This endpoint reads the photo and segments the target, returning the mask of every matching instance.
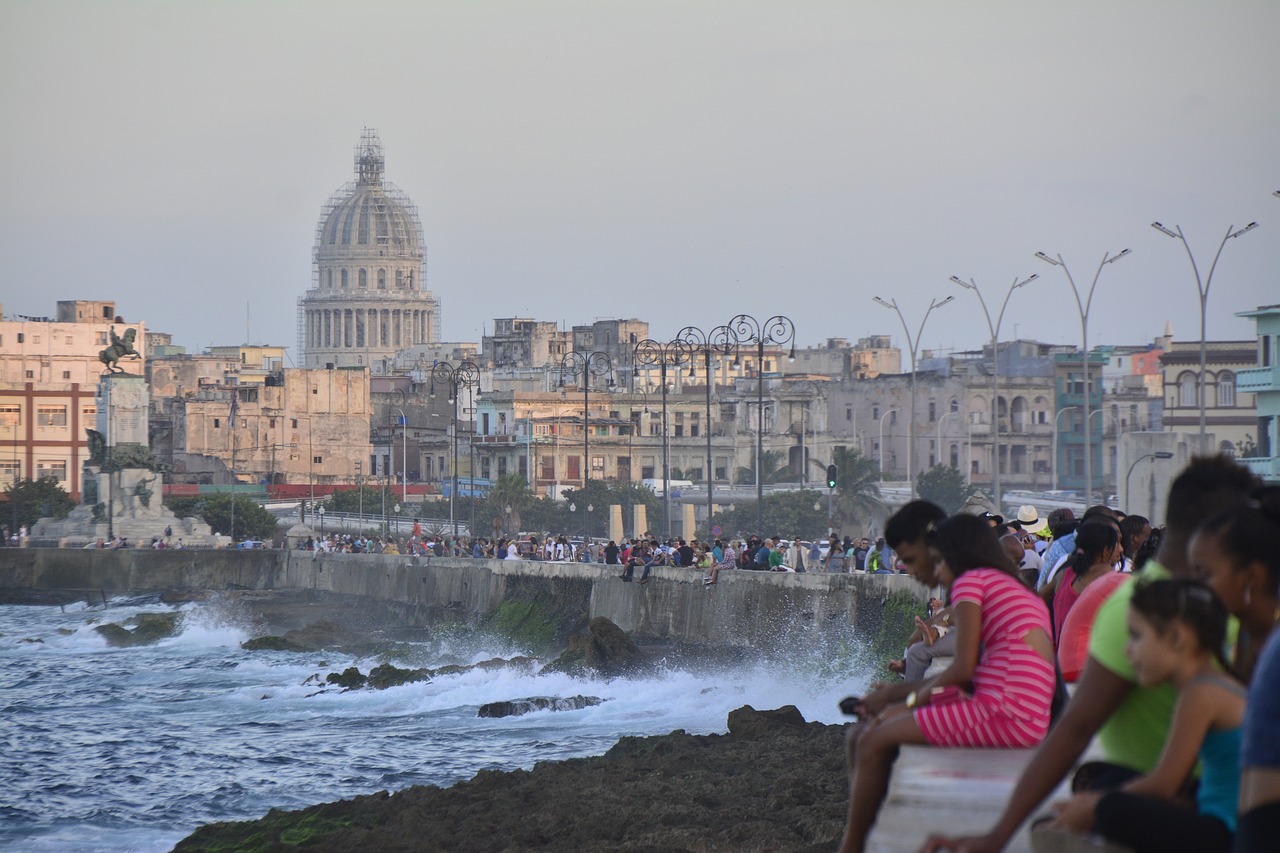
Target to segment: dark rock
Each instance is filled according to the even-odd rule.
[[[326,679],[327,683],[341,687],[344,689],[357,689],[365,686],[367,679],[356,667],[349,667],[341,673],[329,673]]]
[[[794,734],[753,739],[719,735],[693,736],[680,731],[659,737],[624,738],[604,756],[537,764],[533,771],[483,771],[451,787],[415,786],[388,796],[385,792],[291,812],[272,811],[259,821],[207,825],[176,846],[175,851],[282,850],[297,847],[318,851],[378,850],[393,853],[426,850],[472,851],[533,850],[573,853],[592,851],[737,853],[741,851],[830,851],[839,847],[849,803],[843,727],[810,723]]]
[[[544,668],[542,672],[562,672],[575,675],[588,671],[604,675],[617,675],[634,671],[640,661],[640,651],[634,642],[614,623],[603,617],[596,617],[588,624],[588,633],[576,635],[570,639],[568,646],[560,656]]]
[[[804,731],[808,725],[795,705],[788,705],[777,709],[758,711],[748,704],[729,713],[728,720],[728,729],[731,736],[753,739],[772,736],[780,733]]]
[[[308,624],[302,628],[288,631],[284,634],[285,638],[297,644],[312,649],[331,648],[351,642],[352,636],[347,629],[335,622],[328,620],[322,620]]]
[[[153,613],[140,614],[130,621],[136,626],[131,630],[119,624],[109,623],[95,627],[95,631],[104,637],[112,647],[129,647],[153,644],[177,633],[181,619],[181,613]]]
[[[382,664],[370,670],[367,680],[367,686],[372,689],[384,689],[395,686],[416,682],[429,681],[431,677],[431,669],[402,669],[389,664]]]
[[[241,649],[252,651],[264,650],[271,651],[305,652],[314,651],[311,647],[302,645],[282,636],[265,636],[251,639],[241,644]]]
[[[497,718],[521,715],[541,710],[561,711],[576,710],[601,704],[604,700],[600,698],[579,695],[571,697],[534,697],[486,704],[480,707],[478,717]]]

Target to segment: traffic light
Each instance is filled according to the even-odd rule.
[[[834,464],[827,465],[827,485],[829,489],[833,489],[837,486],[838,472],[838,467]]]

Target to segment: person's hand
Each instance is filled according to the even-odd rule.
[[[945,602],[942,600],[932,596],[929,600],[929,609],[930,613],[935,614],[945,607]]]
[[[937,853],[937,851],[954,851],[954,853],[998,853],[1004,848],[1004,843],[989,833],[983,836],[973,836],[953,838],[933,835],[929,837],[920,849],[920,853]]]
[[[1048,826],[1076,833],[1087,833],[1093,828],[1096,806],[1102,795],[1098,793],[1087,792],[1077,794],[1068,801],[1054,804],[1054,810],[1057,816]]]
[[[880,683],[875,683],[872,690],[863,697],[860,707],[860,715],[866,718],[878,717],[894,700],[890,697],[888,688]]]
[[[921,631],[922,637],[927,646],[932,646],[938,638],[938,634],[936,628],[926,624],[919,616],[915,616],[916,627]]]
[[[886,662],[885,666],[889,671],[897,674],[901,674],[905,673],[905,661],[900,659],[895,659]]]

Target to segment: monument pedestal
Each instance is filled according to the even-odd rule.
[[[99,380],[97,430],[89,430],[90,456],[83,469],[82,503],[63,520],[44,518],[35,524],[32,537],[68,546],[90,545],[113,536],[129,540],[133,544],[149,544],[153,538],[165,539],[169,545],[212,547],[230,543],[228,537],[216,536],[208,525],[193,518],[179,519],[162,504],[163,480],[162,467],[149,448],[148,423],[149,394],[144,377],[130,374],[106,374]],[[166,529],[173,531],[170,537],[165,536]]]

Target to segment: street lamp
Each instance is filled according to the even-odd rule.
[[[1084,424],[1085,506],[1090,505],[1092,498],[1093,473],[1089,415],[1091,400],[1091,373],[1088,342],[1088,317],[1093,297],[1101,272],[1105,266],[1131,254],[1131,250],[1126,248],[1115,255],[1106,252],[1098,267],[1085,299],[1081,299],[1080,291],[1060,254],[1052,257],[1043,252],[1037,252],[1034,256],[1047,263],[1062,268],[1067,278],[1076,301],[1081,323],[1083,392],[1085,413]]]
[[[1000,449],[998,407],[998,378],[999,374],[998,341],[999,332],[1008,303],[1014,291],[1037,279],[1038,275],[1034,274],[1020,282],[1016,277],[1006,294],[994,324],[982,293],[972,278],[965,281],[956,276],[951,276],[950,281],[974,292],[979,299],[991,336],[992,362],[992,392],[991,409],[993,464],[993,489],[997,513],[1002,513],[1002,491],[1000,483]]]
[[[768,319],[762,324],[751,315],[739,314],[732,318],[727,325],[733,333],[735,351],[740,345],[755,344],[757,353],[756,369],[757,377],[757,407],[758,423],[756,457],[755,461],[757,488],[757,535],[764,535],[763,520],[763,484],[762,469],[764,412],[763,395],[764,372],[763,367],[764,349],[767,344],[792,345],[787,358],[794,362],[794,346],[795,330],[793,322],[783,315],[776,315]]]
[[[403,410],[399,407],[392,407],[400,414],[400,420],[399,424],[402,432],[402,463],[401,467],[402,493],[402,501],[407,504],[407,419]]]
[[[1152,227],[1169,237],[1180,240],[1183,244],[1191,264],[1196,282],[1199,300],[1200,319],[1199,370],[1197,381],[1197,388],[1199,412],[1199,444],[1201,453],[1206,453],[1206,403],[1205,382],[1206,360],[1206,320],[1208,296],[1216,266],[1227,241],[1232,238],[1238,237],[1258,227],[1257,221],[1251,223],[1236,231],[1233,225],[1228,227],[1226,234],[1220,243],[1207,277],[1202,281],[1194,256],[1180,226],[1176,225],[1171,229],[1158,222],[1153,222]]]
[[[1126,512],[1130,507],[1131,503],[1130,490],[1130,477],[1139,462],[1148,459],[1154,459],[1167,460],[1173,458],[1174,453],[1166,451],[1158,451],[1145,454],[1139,457],[1132,463],[1127,472],[1125,480],[1125,486],[1124,499]]]
[[[316,512],[320,515],[321,528],[321,534],[322,538],[325,534],[324,523],[325,508],[323,504],[322,504],[316,508]]]
[[[708,532],[714,512],[713,503],[713,459],[711,421],[711,404],[713,380],[713,356],[726,356],[734,350],[734,333],[727,325],[721,325],[708,332],[694,326],[687,326],[678,333],[677,339],[685,344],[691,353],[700,351],[703,356],[706,391],[705,396],[706,418],[704,428],[706,436],[706,471]],[[693,376],[695,369],[691,362],[690,375]]]
[[[466,359],[455,366],[447,362],[439,362],[432,368],[430,396],[435,397],[434,385],[438,381],[449,386],[450,400],[453,404],[452,437],[452,486],[450,494],[450,519],[455,541],[458,536],[458,523],[456,515],[456,499],[458,488],[458,430],[459,392],[461,388],[473,388],[479,385],[480,377],[478,365]]]
[[[613,367],[609,356],[606,352],[596,351],[588,353],[574,350],[565,354],[561,362],[561,375],[559,385],[564,388],[564,373],[575,377],[580,373],[582,377],[584,454],[582,475],[584,500],[587,496],[591,470],[591,459],[589,449],[589,394],[592,376],[609,376],[608,386],[611,390],[615,386],[612,374]],[[590,538],[590,511],[584,512],[583,527],[584,549]]]
[[[895,299],[887,301],[877,296],[872,299],[877,303],[896,312],[902,325],[910,350],[911,371],[910,376],[911,404],[911,413],[908,431],[907,457],[910,494],[911,501],[916,498],[914,462],[914,440],[916,420],[916,364],[917,352],[925,324],[930,313],[935,309],[954,301],[954,296],[949,296],[939,301],[933,298],[922,319],[914,340],[911,335],[904,316]]]
[[[662,436],[663,462],[664,537],[669,538],[671,525],[670,504],[670,456],[667,402],[668,389],[667,370],[668,366],[678,367],[691,359],[692,353],[686,344],[679,340],[662,343],[651,339],[645,339],[636,344],[633,354],[633,378],[639,375],[639,365],[659,366],[660,374],[662,417]]]

